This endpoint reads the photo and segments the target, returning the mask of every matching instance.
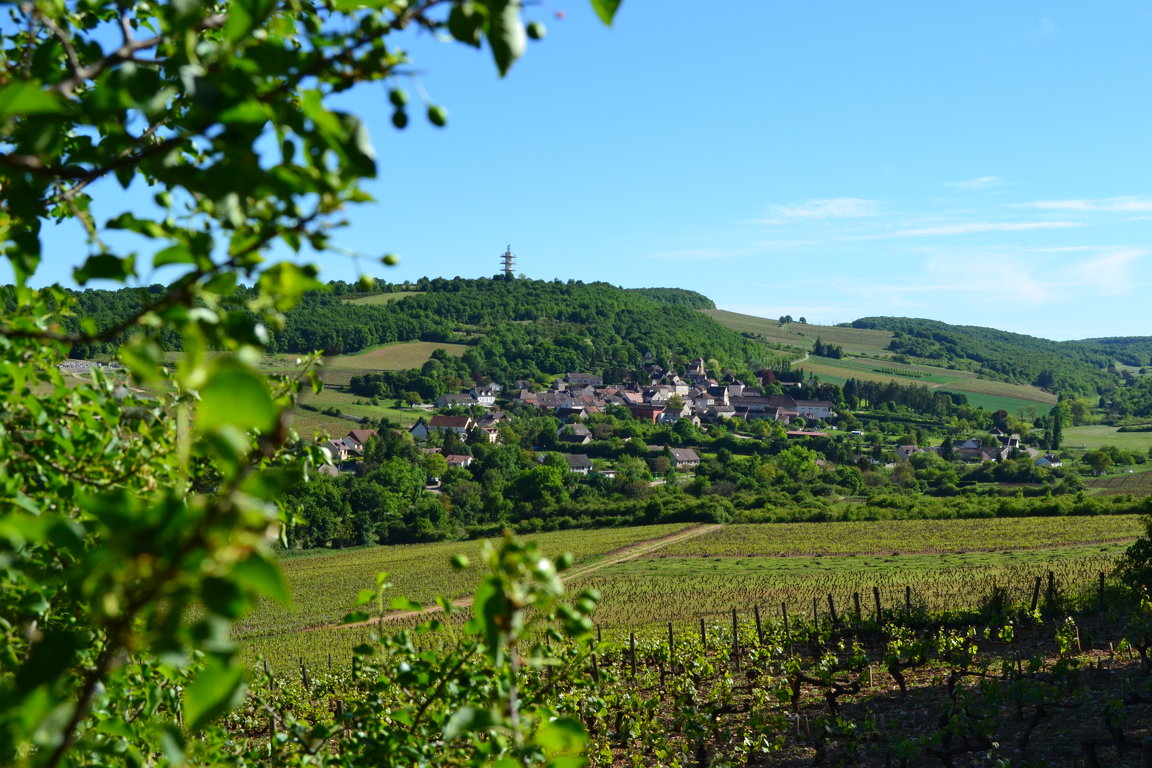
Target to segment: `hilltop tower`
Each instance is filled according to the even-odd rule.
[[[509,244],[501,258],[505,278],[509,280],[513,278],[513,266],[515,259]]]

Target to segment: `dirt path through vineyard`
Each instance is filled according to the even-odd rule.
[[[561,580],[566,583],[574,579],[582,578],[607,567],[639,558],[674,544],[708,534],[722,527],[721,523],[695,526],[661,537],[642,541],[609,552],[599,559],[589,563],[575,566],[562,574]],[[300,631],[308,631],[331,628],[345,628],[362,627],[374,624],[405,620],[424,615],[440,612],[439,605],[431,605],[420,610],[391,612],[384,616],[366,621],[346,624],[339,623],[318,625],[304,628]],[[472,597],[464,597],[452,601],[453,608],[466,608],[471,606],[473,601]]]

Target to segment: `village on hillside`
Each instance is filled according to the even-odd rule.
[[[837,426],[819,428],[838,417],[833,401],[798,398],[782,392],[800,383],[778,380],[773,371],[762,371],[753,387],[728,374],[719,378],[708,376],[703,358],[697,358],[680,371],[670,370],[648,359],[637,378],[644,383],[606,384],[602,375],[573,371],[555,379],[548,389],[538,391],[522,381],[514,394],[507,394],[499,384],[477,386],[464,393],[442,394],[428,409],[440,410],[418,420],[407,432],[416,443],[424,443],[434,436],[453,435],[460,446],[479,439],[495,445],[500,442],[500,425],[509,421],[509,414],[497,408],[497,403],[527,405],[559,420],[556,441],[564,449],[575,450],[594,441],[593,432],[583,421],[615,407],[648,424],[672,427],[685,420],[698,428],[721,420],[766,421],[784,426],[783,435],[790,439],[827,438]],[[892,459],[905,463],[918,453],[930,453],[962,463],[982,463],[1027,455],[1040,467],[1058,468],[1062,462],[1053,454],[1022,446],[1019,434],[1008,434],[995,427],[989,437],[968,437],[949,441],[949,446],[897,445]],[[335,475],[361,455],[375,429],[352,429],[347,435],[323,443],[334,461],[324,472]],[[665,454],[670,470],[692,470],[702,461],[696,447],[645,446],[648,454]],[[597,473],[612,478],[617,471],[609,466],[595,466],[588,454],[560,452],[570,471],[577,474]],[[447,467],[469,468],[473,458],[465,453],[446,453]],[[857,455],[856,460],[872,464],[886,464],[880,458]]]

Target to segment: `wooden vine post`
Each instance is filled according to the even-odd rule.
[[[740,668],[740,652],[737,613],[736,609],[732,607],[732,653],[734,668],[738,671]]]

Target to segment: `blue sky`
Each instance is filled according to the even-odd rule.
[[[345,104],[368,116],[380,157],[381,178],[369,186],[379,202],[352,212],[337,244],[370,258],[324,257],[324,277],[353,279],[359,268],[390,280],[495,274],[504,245],[511,243],[520,271],[533,278],[600,280],[629,287],[670,286],[699,290],[723,308],[772,317],[786,314],[832,324],[868,315],[901,315],[988,326],[1056,339],[1152,334],[1148,301],[1152,284],[1152,114],[1148,95],[1152,82],[1152,5],[1144,2],[830,2],[625,0],[612,29],[601,27],[582,0],[551,0],[530,10],[550,31],[504,79],[498,78],[487,53],[424,38],[407,41],[417,74],[407,88],[449,109],[449,127],[441,131],[416,118],[403,133],[391,129],[385,89],[377,85],[346,96]],[[55,256],[40,280],[61,279],[70,256]],[[62,233],[50,242],[60,255],[84,250]],[[390,250],[401,257],[400,266],[386,270],[371,260]]]

